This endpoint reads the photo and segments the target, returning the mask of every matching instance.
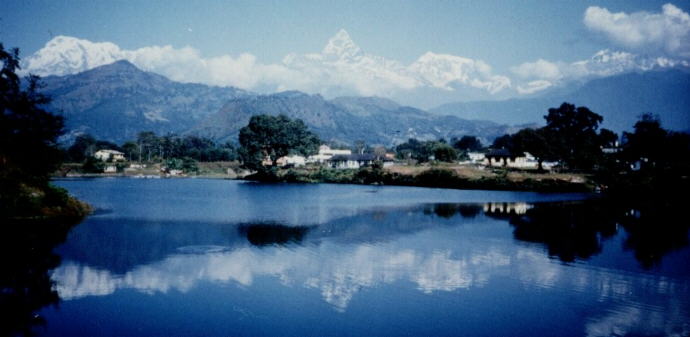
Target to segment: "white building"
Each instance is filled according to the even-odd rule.
[[[332,149],[326,145],[320,145],[318,154],[310,156],[307,158],[306,162],[315,163],[323,163],[330,160],[333,156],[342,155],[351,155],[352,151],[348,149],[342,149],[344,150],[336,149]]]
[[[94,154],[94,157],[102,161],[106,161],[110,160],[115,161],[123,161],[125,160],[124,153],[119,151],[107,149],[103,149],[98,151]]]
[[[277,161],[277,165],[282,167],[290,165],[295,167],[304,166],[306,162],[306,158],[302,156],[296,155],[292,155],[288,156],[280,157]]]
[[[483,162],[485,158],[485,154],[481,152],[469,152],[467,153],[471,163],[473,163],[478,164]]]

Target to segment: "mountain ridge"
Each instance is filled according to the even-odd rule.
[[[311,95],[298,91],[289,91],[261,95],[230,87],[214,87],[201,84],[179,83],[157,74],[141,70],[128,61],[121,60],[73,75],[45,77],[43,92],[54,98],[49,108],[63,113],[69,131],[66,141],[81,133],[90,133],[98,138],[116,142],[135,139],[139,131],[153,131],[159,134],[171,133],[194,134],[221,140],[234,140],[240,128],[247,124],[252,115],[263,113],[282,114],[301,119],[324,139],[347,144],[360,139],[372,144],[391,145],[405,141],[409,138],[430,139],[447,138],[469,134],[480,136],[485,142],[512,130],[509,126],[485,121],[470,121],[450,116],[439,116],[380,97],[343,97],[327,100],[318,94]]]
[[[481,101],[449,103],[428,110],[433,113],[448,114],[469,119],[486,119],[501,123],[513,124],[521,122],[531,122],[544,123],[543,116],[548,113],[548,108],[557,107],[565,101],[579,106],[586,106],[605,118],[601,126],[619,132],[626,130],[631,130],[640,115],[648,112],[659,115],[663,124],[674,130],[682,131],[690,128],[690,73],[678,70],[665,70],[663,71],[635,72],[591,80],[580,84],[575,87],[558,90],[542,95],[526,98],[515,98],[498,101]]]

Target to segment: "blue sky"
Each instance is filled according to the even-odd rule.
[[[264,65],[280,64],[288,54],[303,55],[320,52],[332,36],[343,28],[364,53],[410,65],[427,52],[484,61],[492,69],[489,76],[499,75],[511,78],[512,96],[519,83],[545,79],[529,78],[515,79],[515,67],[542,59],[554,64],[587,60],[601,50],[629,52],[641,55],[662,56],[683,60],[687,58],[665,52],[656,53],[650,46],[629,45],[611,36],[614,27],[593,28],[583,22],[587,9],[593,6],[615,13],[660,13],[666,1],[350,1],[64,1],[9,1],[4,2],[0,20],[0,41],[8,47],[20,47],[24,58],[36,52],[55,36],[62,35],[95,42],[111,42],[126,51],[151,46],[170,46],[176,49],[191,47],[203,58],[229,56],[236,60],[242,53],[251,54],[255,62]],[[269,84],[258,80],[244,83],[240,81],[226,83],[253,89],[269,88],[280,89],[281,85]],[[690,1],[674,1],[673,6],[686,14],[690,11]],[[372,89],[354,93],[396,96],[388,89],[376,90]],[[687,33],[681,33],[681,43],[687,42]],[[314,91],[297,86],[297,90]],[[148,70],[157,71],[152,64]]]

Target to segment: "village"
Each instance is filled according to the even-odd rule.
[[[307,166],[328,168],[341,170],[346,169],[357,169],[371,167],[378,163],[384,168],[389,168],[395,166],[406,167],[404,166],[414,167],[418,163],[413,159],[399,159],[394,152],[374,153],[354,153],[349,149],[334,149],[324,144],[320,146],[317,154],[306,156],[296,154],[280,157],[276,162],[279,168],[298,168]],[[477,169],[481,170],[487,168],[504,168],[518,170],[530,170],[534,171],[538,169],[538,160],[528,152],[519,153],[513,153],[505,149],[483,152],[467,152],[467,160],[459,160],[452,163],[457,166]],[[171,168],[162,163],[153,163],[129,162],[123,152],[112,149],[102,149],[94,152],[93,157],[103,163],[102,174],[120,174],[137,176],[146,173],[153,174],[152,168],[156,168],[162,176],[184,176],[190,174],[181,168]],[[542,168],[548,171],[556,166],[557,162],[542,162]],[[236,176],[233,169],[228,167],[225,173],[231,176]],[[262,164],[269,167],[272,163],[270,158],[266,158]],[[428,158],[431,163],[435,160],[433,155]],[[202,162],[197,164],[205,166]],[[233,165],[236,169],[239,165]]]

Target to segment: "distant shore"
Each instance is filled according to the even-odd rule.
[[[513,170],[501,168],[485,168],[473,166],[446,164],[434,165],[399,165],[383,168],[335,169],[318,166],[310,166],[295,168],[277,168],[269,174],[252,174],[235,169],[220,171],[205,170],[200,174],[189,173],[178,175],[167,175],[161,172],[95,173],[68,173],[54,178],[92,178],[115,177],[142,178],[156,179],[163,178],[189,178],[222,179],[296,183],[327,183],[373,185],[388,185],[462,189],[506,190],[544,192],[592,192],[596,187],[585,174],[539,172],[532,170]]]
[[[279,169],[269,176],[256,174],[244,178],[248,180],[283,182],[316,183],[331,183],[430,187],[438,188],[500,190],[546,192],[594,192],[595,186],[586,175],[578,174],[544,173],[501,169],[484,169],[476,167],[442,164],[437,165],[393,166],[386,168],[335,169],[319,167],[310,167],[287,169]]]

